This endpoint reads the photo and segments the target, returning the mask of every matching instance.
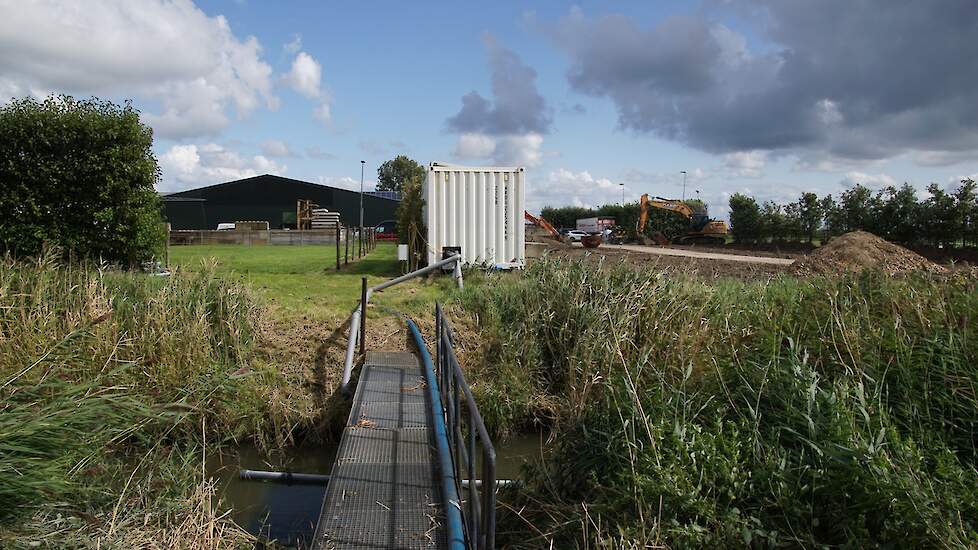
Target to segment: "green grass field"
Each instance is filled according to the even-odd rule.
[[[396,246],[392,243],[379,243],[375,249],[361,259],[343,265],[337,272],[334,245],[290,246],[203,245],[171,247],[171,265],[186,271],[200,270],[205,262],[214,262],[217,272],[242,281],[266,297],[277,316],[299,313],[327,320],[345,316],[359,301],[361,290],[361,278],[368,277],[368,285],[372,286],[401,274],[401,267],[396,258]],[[440,277],[431,281],[417,280],[399,285],[375,296],[370,303],[391,307],[406,312],[425,312],[452,287],[448,278]]]

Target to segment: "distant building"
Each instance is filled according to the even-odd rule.
[[[345,225],[355,225],[359,223],[360,194],[358,192],[267,174],[249,178],[183,191],[162,196],[166,218],[173,230],[194,229],[216,229],[218,224],[239,221],[267,221],[272,229],[294,228],[296,221],[296,204],[299,199],[307,199],[330,211],[339,212],[341,221]],[[399,201],[395,199],[368,193],[363,194],[364,224],[370,226],[395,218],[395,211]]]

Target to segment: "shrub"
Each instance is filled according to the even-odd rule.
[[[20,256],[37,255],[46,243],[57,245],[69,254],[131,265],[151,258],[163,248],[164,237],[159,199],[154,189],[160,171],[152,152],[152,130],[140,122],[138,113],[127,103],[124,107],[96,99],[82,100],[60,95],[40,102],[32,98],[18,99],[0,108],[0,208],[0,249]]]

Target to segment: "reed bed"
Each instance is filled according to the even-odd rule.
[[[535,421],[551,424],[554,436],[543,461],[529,467],[527,490],[507,496],[500,538],[509,547],[597,548],[805,546],[973,548],[978,544],[978,322],[978,293],[971,279],[893,278],[874,273],[837,278],[777,278],[764,282],[705,280],[676,273],[639,272],[632,268],[553,260],[535,263],[521,279],[497,278],[462,294],[462,306],[478,315],[487,361],[472,375],[485,417],[501,433]]]
[[[267,424],[281,422],[267,418],[266,388],[274,385],[275,373],[253,363],[262,309],[246,288],[214,276],[212,269],[164,278],[110,270],[103,267],[61,262],[57,253],[51,253],[30,261],[0,260],[0,477],[0,546],[22,547],[221,548],[247,545],[251,539],[225,516],[218,514],[213,489],[201,468],[203,451],[245,434],[260,433]]]

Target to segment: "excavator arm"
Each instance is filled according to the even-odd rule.
[[[640,199],[640,212],[637,230],[640,235],[644,231],[648,221],[650,207],[661,209],[680,214],[687,219],[691,219],[693,215],[693,211],[688,205],[681,201],[661,198],[657,197],[650,200],[648,194],[643,194]]]
[[[694,209],[683,201],[658,197],[650,200],[647,194],[642,194],[640,201],[640,211],[638,227],[638,235],[642,234],[648,221],[649,208],[655,208],[677,213],[690,222],[690,226],[686,234],[680,238],[680,242],[701,238],[711,238],[717,240],[724,240],[729,230],[725,222],[710,219],[704,209],[697,213]]]
[[[541,217],[534,216],[526,211],[524,211],[524,218],[528,221],[547,231],[558,241],[562,241],[562,238],[559,232],[546,220]]]

